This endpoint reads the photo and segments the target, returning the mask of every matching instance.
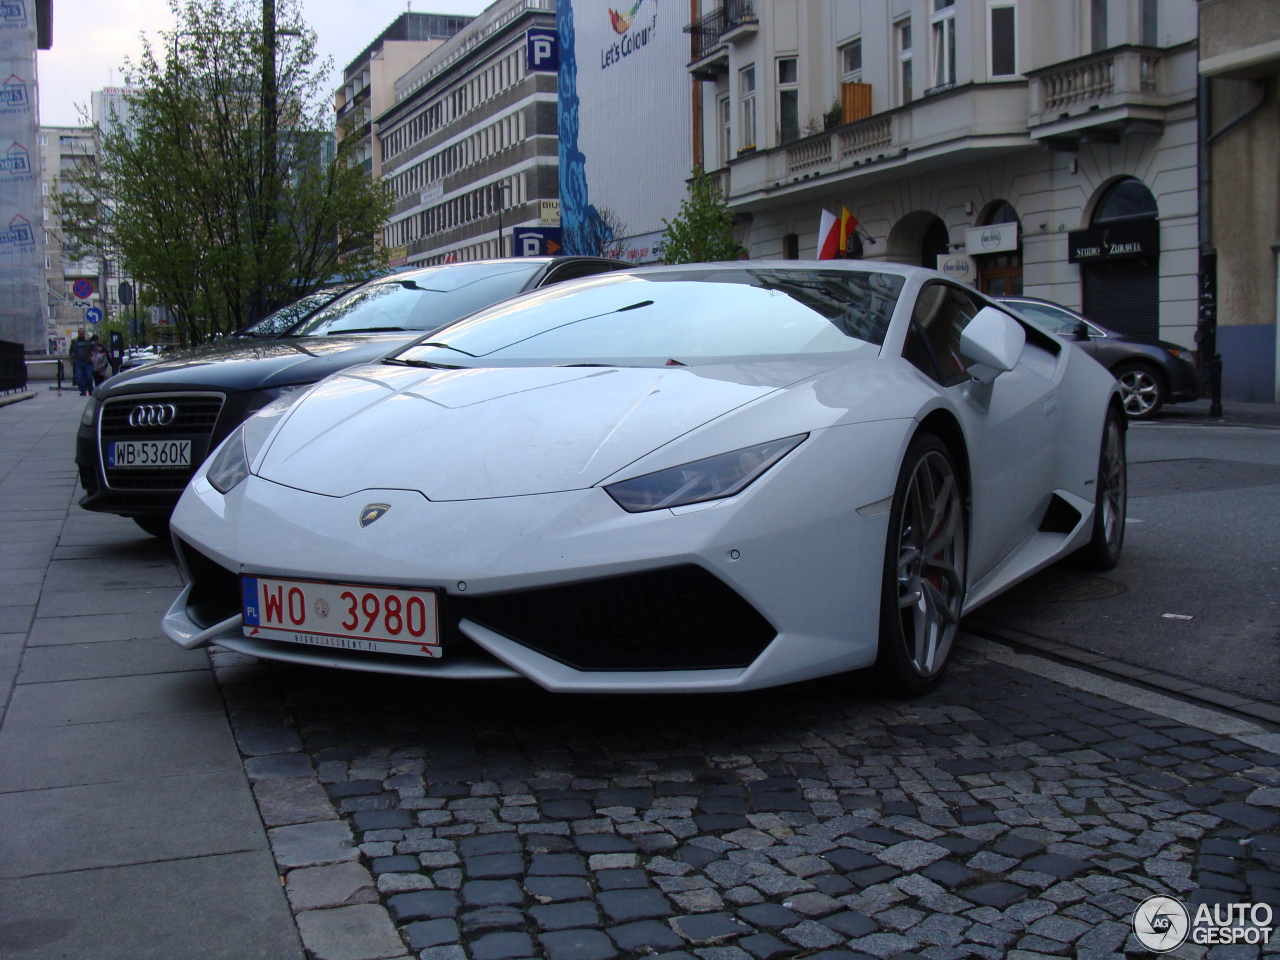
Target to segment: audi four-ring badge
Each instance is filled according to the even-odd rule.
[[[919,695],[939,681],[963,614],[1067,553],[1105,569],[1121,556],[1125,512],[1125,418],[1119,385],[1087,352],[934,271],[879,262],[754,261],[628,269],[524,295],[469,316],[371,363],[347,370],[246,420],[197,471],[172,517],[174,540],[187,583],[163,620],[167,636],[188,650],[211,643],[262,658],[427,677],[525,677],[553,691],[743,691],[876,665],[887,688]]]
[[[154,404],[135,406],[129,415],[128,422],[131,427],[138,427],[165,426],[171,423],[176,415],[177,409],[174,404]]]
[[[525,291],[576,278],[624,268],[626,263],[591,256],[482,261],[411,270],[370,281],[335,297],[319,297],[290,320],[293,305],[267,317],[238,336],[128,370],[104,382],[87,403],[77,436],[76,459],[84,492],[81,507],[132,517],[146,532],[168,537],[170,513],[193,473],[215,447],[248,416],[272,404],[292,398],[318,380],[356,364],[372,361],[430,331],[444,326],[469,313]]]

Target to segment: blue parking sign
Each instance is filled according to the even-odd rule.
[[[527,71],[532,72],[557,72],[559,68],[558,35],[554,29],[528,29],[526,36],[526,51]]]
[[[514,255],[524,257],[554,256],[563,253],[562,229],[558,227],[544,227],[540,228],[514,228],[513,233],[513,243]]]

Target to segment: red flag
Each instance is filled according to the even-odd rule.
[[[820,225],[818,235],[817,259],[822,260],[834,259],[838,253],[840,238],[840,232],[837,228],[837,220],[835,216],[824,208],[821,213]]]
[[[848,211],[847,207],[842,207],[842,214],[840,219],[839,242],[839,252],[841,256],[845,255],[848,250],[848,242],[850,237],[853,236],[858,226],[858,222],[854,216]]]

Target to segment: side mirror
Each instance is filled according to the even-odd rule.
[[[989,305],[981,309],[962,331],[960,339],[960,353],[968,363],[968,371],[974,379],[981,383],[990,383],[1002,373],[1012,370],[1019,360],[1026,342],[1025,331],[1011,316]]]
[[[1088,326],[1085,322],[1081,321],[1075,325],[1073,332],[1073,340],[1086,342],[1090,339]]]

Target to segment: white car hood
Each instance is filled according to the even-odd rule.
[[[724,366],[708,377],[709,368],[520,367],[446,370],[407,368],[382,364],[354,368],[325,381],[293,408],[254,467],[254,473],[273,482],[324,495],[343,496],[368,488],[412,489],[435,501],[519,496],[588,488],[654,449],[715,418],[813,372],[788,366],[762,377],[758,368],[724,380]]]

